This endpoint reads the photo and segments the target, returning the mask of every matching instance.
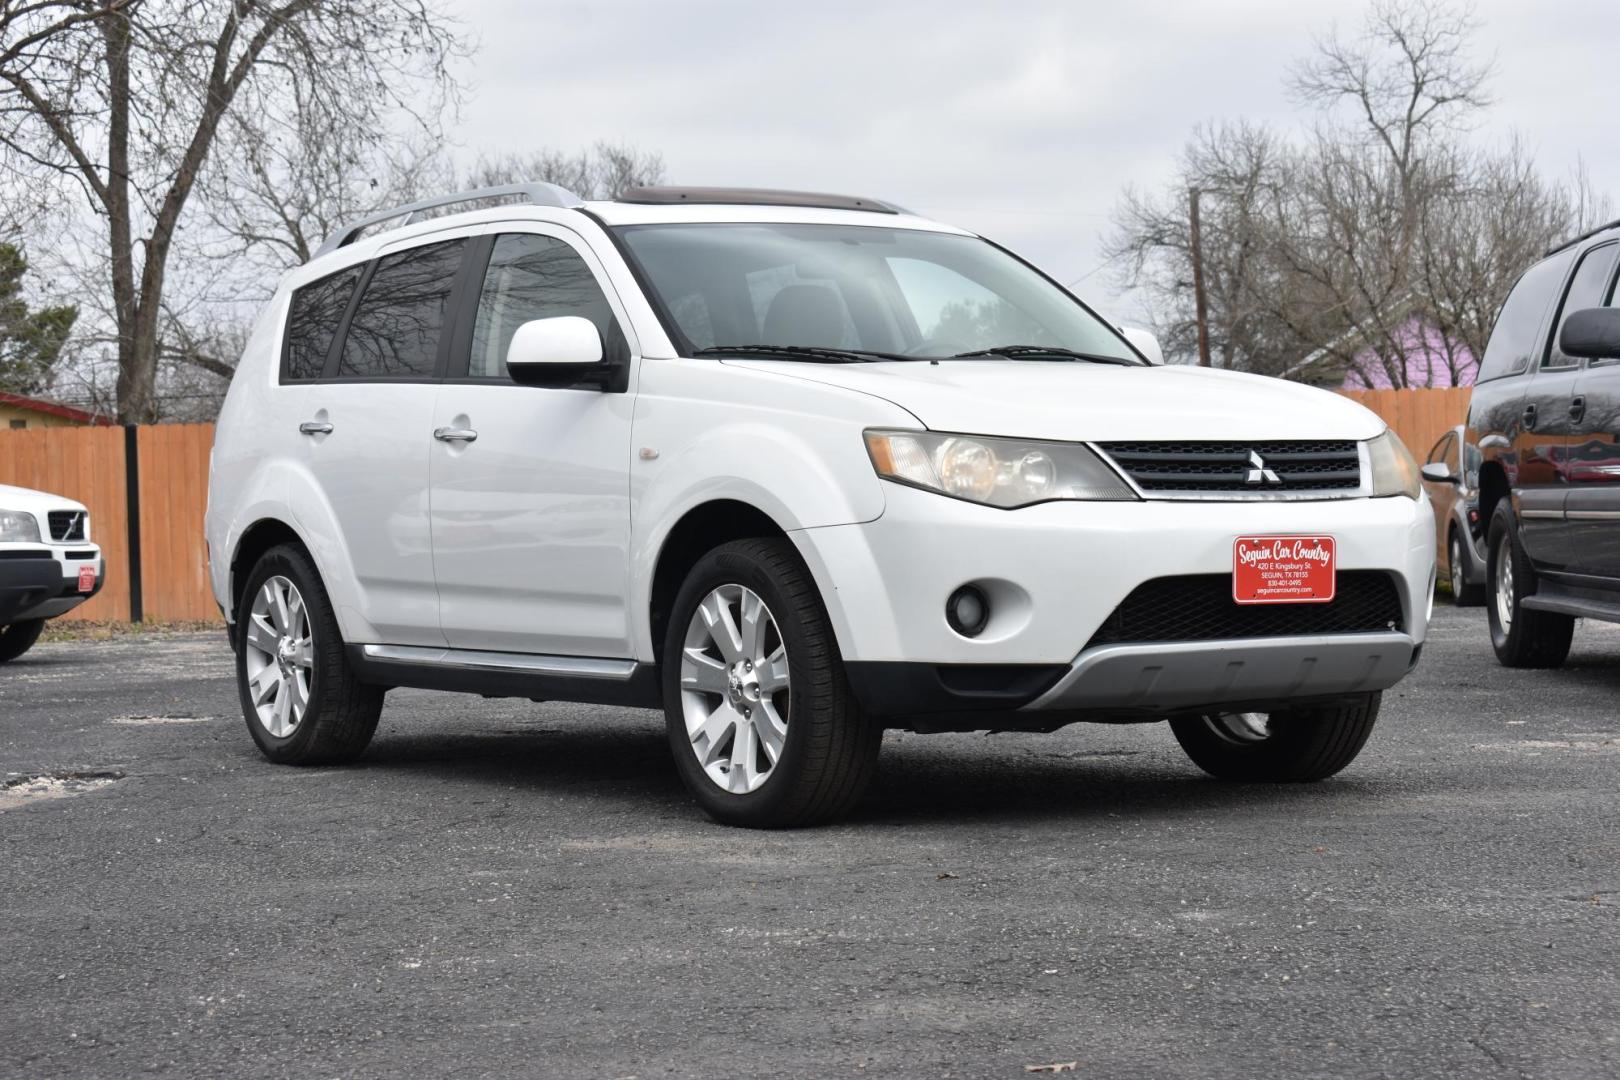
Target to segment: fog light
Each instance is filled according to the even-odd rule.
[[[974,586],[968,585],[959,588],[951,594],[946,605],[946,616],[948,624],[955,632],[965,637],[974,637],[980,634],[988,623],[990,612],[988,601],[983,592]]]

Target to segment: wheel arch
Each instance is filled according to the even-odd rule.
[[[1511,498],[1511,489],[1505,469],[1498,461],[1488,461],[1480,467],[1478,483],[1480,516],[1487,528],[1497,505],[1505,498]]]
[[[787,531],[768,513],[740,499],[720,498],[706,501],[688,509],[667,533],[659,547],[650,586],[646,613],[654,656],[661,649],[676,595],[690,570],[703,555],[724,543],[749,538],[787,538]]]
[[[294,544],[308,555],[310,550],[302,536],[286,521],[276,518],[261,518],[243,531],[231,556],[229,582],[231,605],[229,616],[233,625],[240,610],[247,580],[257,562],[271,548],[284,544]]]

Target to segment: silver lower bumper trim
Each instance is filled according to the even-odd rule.
[[[1405,633],[1382,632],[1189,642],[1109,645],[1088,649],[1077,658],[1068,674],[1024,710],[1071,709],[1177,710],[1206,705],[1281,700],[1382,690],[1397,683],[1409,670],[1417,643]]]

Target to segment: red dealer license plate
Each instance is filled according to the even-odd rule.
[[[1284,536],[1242,536],[1234,541],[1233,598],[1237,604],[1323,603],[1334,599],[1336,585],[1335,544],[1331,536],[1288,535]]]
[[[82,593],[88,593],[94,590],[96,582],[96,571],[94,567],[80,567],[78,574],[78,591]]]

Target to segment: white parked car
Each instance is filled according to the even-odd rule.
[[[1218,777],[1306,781],[1334,774],[1358,754],[1378,714],[1380,692],[1408,673],[1425,638],[1434,569],[1433,521],[1410,456],[1375,414],[1342,397],[1268,378],[1151,363],[1113,327],[1027,262],[975,235],[869,199],[732,189],[647,188],[595,203],[539,183],[492,190],[523,202],[418,221],[423,210],[493,195],[491,189],[405,207],[338,231],[311,262],[286,276],[250,338],[218,421],[207,526],[215,594],[234,630],[243,707],[251,734],[272,761],[349,761],[368,745],[387,688],[400,686],[663,708],[679,772],[703,808],[723,822],[775,826],[827,820],[849,810],[873,778],[882,729],[1050,731],[1075,721],[1167,721],[1195,762]],[[361,238],[358,232],[404,215],[405,225]]]
[[[73,609],[98,592],[104,581],[104,564],[99,546],[90,542],[89,514],[82,504],[61,497],[18,487],[0,485],[0,664],[25,654],[39,638],[45,621]]]

